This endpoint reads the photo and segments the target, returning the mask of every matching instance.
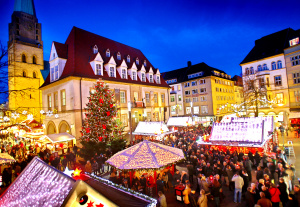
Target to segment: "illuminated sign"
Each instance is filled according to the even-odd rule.
[[[296,38],[295,38],[289,41],[289,45],[292,46],[299,44],[299,37],[298,37]]]

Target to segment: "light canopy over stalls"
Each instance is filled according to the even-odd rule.
[[[40,138],[40,140],[41,142],[52,143],[64,142],[68,141],[75,140],[75,137],[71,135],[70,134],[65,132],[66,133],[53,134],[45,135]]]
[[[171,147],[165,145],[152,142],[146,140],[139,143],[129,148],[124,150],[117,153],[107,160],[107,163],[121,170],[132,170],[153,169],[158,169],[172,164],[180,161],[184,159],[184,155],[182,150],[177,148]]]
[[[17,161],[11,156],[7,153],[0,153],[0,165],[3,164],[13,162]]]

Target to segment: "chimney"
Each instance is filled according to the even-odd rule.
[[[187,63],[189,69],[191,66],[191,61],[189,61]]]

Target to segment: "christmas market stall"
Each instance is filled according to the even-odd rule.
[[[61,149],[63,155],[64,153],[64,149],[72,148],[75,143],[75,139],[76,140],[74,136],[70,134],[65,132],[66,133],[53,134],[45,135],[40,138],[39,141],[42,144],[46,144],[49,149],[53,151],[61,153],[60,152]]]
[[[134,132],[131,134],[135,135],[135,140],[143,140],[145,139],[153,141],[153,140],[157,140],[161,141],[167,136],[172,134],[176,132],[176,130],[172,130],[170,131],[167,126],[167,125],[162,122],[142,122],[140,121]]]
[[[120,206],[125,207],[154,207],[156,204],[156,200],[144,195],[134,194],[122,189],[118,186],[113,184],[108,180],[95,178],[91,176],[84,174],[75,175],[75,172],[71,176],[63,173],[51,166],[50,166],[36,156],[0,197],[0,207],[34,206],[40,207],[44,206],[61,207],[93,206],[110,207]]]
[[[272,144],[278,142],[273,133],[274,125],[273,116],[268,117],[250,117],[244,118],[232,117],[230,122],[218,123],[214,123],[210,136],[206,137],[199,137],[198,144],[204,145],[208,145],[218,150],[225,151],[229,149],[231,151],[237,150],[247,154],[251,150],[252,153],[257,151],[261,153],[265,152],[266,153],[270,152],[272,148]]]
[[[181,161],[185,159],[184,155],[182,150],[177,148],[171,147],[165,145],[152,142],[146,140],[131,147],[117,153],[105,162],[114,167],[118,170],[122,172],[129,173],[130,183],[134,177],[141,178],[142,175],[147,175],[147,181],[149,178],[155,187],[156,179],[159,174],[161,175],[165,172],[170,171],[171,174],[174,174],[174,164]]]

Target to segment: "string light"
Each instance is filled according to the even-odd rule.
[[[11,115],[13,119],[15,119],[19,118],[20,114],[16,112],[13,112],[12,115]]]
[[[24,115],[28,114],[27,113],[27,111],[25,110],[21,113]]]
[[[51,117],[53,115],[53,111],[50,111],[50,110],[46,112],[46,116]]]
[[[32,120],[33,119],[33,115],[32,114],[28,114],[27,117],[28,120]]]

